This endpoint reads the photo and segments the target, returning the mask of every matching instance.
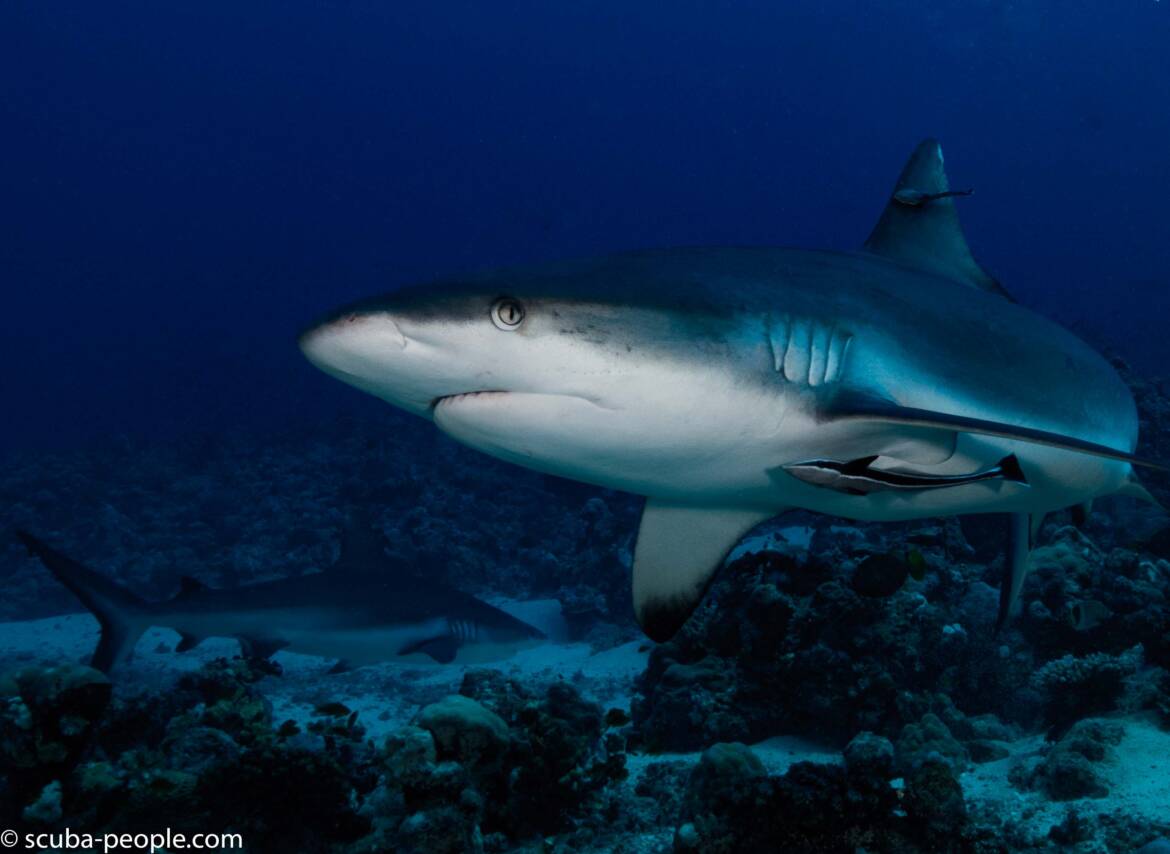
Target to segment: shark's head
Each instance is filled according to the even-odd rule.
[[[301,349],[313,364],[339,379],[413,413],[436,419],[441,408],[461,405],[473,396],[527,395],[593,401],[600,387],[585,380],[605,362],[595,348],[583,347],[571,331],[595,322],[586,318],[591,309],[492,288],[485,290],[455,286],[411,289],[354,304],[338,310],[300,336]]]
[[[460,441],[511,462],[584,481],[640,491],[638,465],[664,445],[660,439],[695,423],[692,415],[726,386],[726,356],[729,334],[716,313],[694,309],[695,294],[684,287],[654,291],[636,280],[637,273],[620,264],[600,269],[567,265],[514,275],[494,273],[454,283],[409,288],[342,308],[303,333],[299,344],[309,360],[325,372],[408,411],[427,418]],[[690,444],[681,436],[669,446],[685,452]]]

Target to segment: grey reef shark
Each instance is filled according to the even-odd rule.
[[[940,144],[927,139],[912,153],[877,224],[859,252],[779,248],[683,248],[643,251],[483,273],[403,289],[339,309],[302,334],[299,344],[310,362],[334,377],[427,419],[459,441],[499,458],[548,473],[646,497],[631,570],[635,613],[650,638],[668,640],[686,620],[731,549],[753,527],[794,507],[867,522],[977,513],[1009,513],[1008,555],[998,622],[1005,621],[1024,581],[1031,543],[1044,514],[1118,493],[1150,498],[1134,475],[1135,466],[1166,467],[1135,456],[1139,422],[1132,394],[1110,364],[1070,332],[1016,303],[974,260],[959,225],[954,196],[948,186]]]
[[[186,576],[177,595],[166,601],[149,603],[102,574],[82,565],[25,532],[17,533],[31,553],[98,618],[102,634],[91,665],[108,672],[130,655],[138,638],[151,626],[172,628],[181,635],[176,652],[185,652],[209,637],[236,638],[245,656],[267,658],[282,649],[336,659],[330,673],[385,661],[426,661],[426,657],[440,663],[484,661],[505,656],[545,639],[542,631],[485,602],[447,586],[406,572],[385,554],[381,537],[366,525],[351,522],[344,533],[339,559],[330,570],[228,589],[214,589]]]

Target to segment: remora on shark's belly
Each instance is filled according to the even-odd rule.
[[[301,336],[301,348],[312,363],[333,376],[426,418],[460,441],[500,458],[546,472],[647,496],[632,567],[635,610],[646,633],[658,640],[669,638],[687,618],[728,552],[750,528],[793,507],[862,520],[899,520],[947,514],[1011,513],[1011,542],[1000,606],[1002,624],[1023,582],[1032,535],[1045,513],[1118,492],[1148,496],[1133,476],[1133,465],[1158,465],[1135,457],[1138,422],[1132,395],[1108,362],[1069,332],[1019,305],[975,262],[963,237],[937,142],[928,139],[911,156],[878,223],[860,251],[848,253],[772,248],[698,248],[646,251],[481,274],[402,290],[337,310]]]

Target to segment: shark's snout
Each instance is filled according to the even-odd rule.
[[[406,347],[407,341],[397,321],[388,313],[374,315],[355,312],[347,312],[329,318],[310,327],[299,336],[298,342],[302,351],[311,362],[324,370],[345,369],[346,365],[357,367]]]
[[[417,344],[412,348],[399,320],[389,312],[342,311],[307,329],[299,337],[299,348],[313,365],[337,379],[416,413],[425,413],[434,397],[427,382],[435,373],[426,349]]]

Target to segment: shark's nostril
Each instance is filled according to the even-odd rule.
[[[387,336],[391,337],[397,345],[405,349],[407,342],[406,338],[397,322],[389,317],[385,318]]]

